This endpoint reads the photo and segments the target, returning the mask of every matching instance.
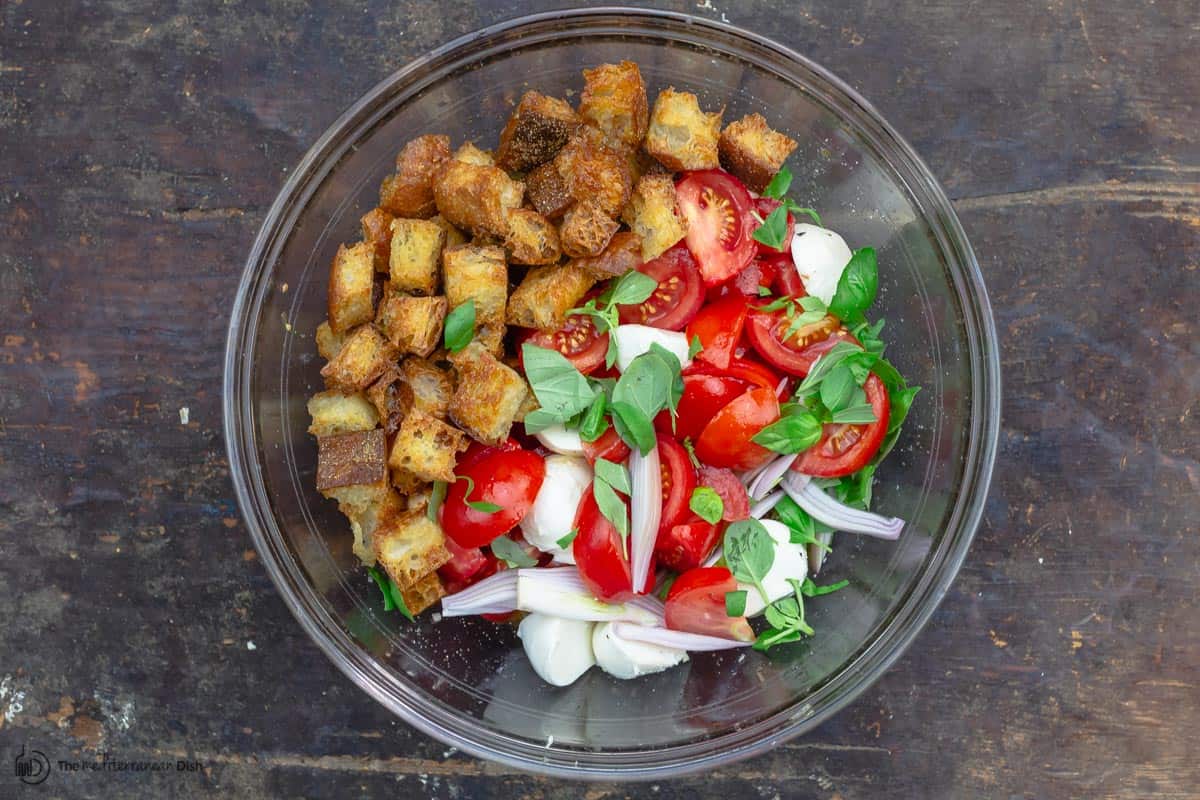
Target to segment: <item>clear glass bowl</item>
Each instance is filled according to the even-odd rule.
[[[224,406],[227,445],[237,497],[263,563],[306,632],[352,680],[408,723],[466,752],[536,772],[594,778],[660,778],[742,759],[811,729],[851,701],[901,654],[942,598],[965,556],[984,505],[997,440],[999,400],[997,341],[981,273],[950,203],[915,153],[861,97],[827,71],[787,48],[735,28],[683,15],[634,9],[597,9],[535,15],[487,28],[446,45],[400,70],[354,104],[308,152],[272,206],[248,258],[232,314],[225,363]],[[515,99],[529,88],[564,97],[579,92],[583,67],[625,59],[639,63],[651,96],[669,85],[698,94],[705,108],[725,107],[727,120],[755,110],[801,143],[789,161],[796,173],[791,196],[820,213],[853,246],[877,247],[881,269],[879,313],[886,317],[890,356],[920,392],[900,445],[881,469],[876,508],[910,521],[898,544],[842,534],[824,575],[851,580],[851,588],[809,604],[816,638],[761,653],[697,654],[681,668],[632,681],[617,681],[595,669],[570,688],[552,688],[532,674],[513,629],[474,619],[441,620],[425,613],[415,625],[381,611],[377,594],[351,553],[347,522],[314,490],[315,443],[307,434],[306,398],[322,387],[312,333],[325,316],[327,270],[338,244],[359,238],[359,217],[376,204],[377,188],[399,147],[412,136],[433,131],[492,147]]]

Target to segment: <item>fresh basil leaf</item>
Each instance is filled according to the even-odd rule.
[[[577,536],[579,532],[578,528],[574,528],[569,532],[555,542],[560,549],[566,549],[572,546],[573,542]]]
[[[682,366],[676,354],[654,342],[650,347],[649,354],[658,356],[666,364],[670,378],[667,396],[667,408],[671,414],[673,423],[677,413],[677,407],[683,393],[684,387],[682,375]]]
[[[444,342],[446,349],[452,352],[458,352],[467,346],[475,336],[476,314],[475,300],[471,298],[456,307],[446,316],[444,324]]]
[[[807,312],[820,312],[823,316],[827,310],[826,304],[818,297],[810,295],[802,296],[797,301],[803,310]]]
[[[629,534],[629,524],[626,506],[625,502],[618,496],[612,486],[605,481],[597,477],[593,482],[593,496],[602,515],[609,520],[623,537]]]
[[[785,205],[781,205],[770,213],[753,233],[752,238],[756,241],[772,249],[778,250],[782,249],[785,243],[788,209]]]
[[[464,497],[467,506],[473,510],[483,513],[492,514],[501,510],[501,506],[489,501],[471,501],[469,499],[475,488],[475,482],[470,476],[462,475],[455,475],[455,481],[462,480],[466,481],[468,485]]]
[[[783,296],[777,298],[766,305],[753,307],[756,310],[768,313],[789,307],[792,301],[791,296]]]
[[[715,524],[720,521],[724,513],[724,503],[720,495],[713,488],[706,486],[698,486],[693,491],[689,501],[689,509],[710,524]]]
[[[770,598],[762,583],[774,562],[775,556],[775,542],[760,521],[752,519],[733,522],[726,530],[724,538],[724,554],[728,567],[735,578],[741,582],[750,584],[756,587],[765,603],[770,603]]]
[[[656,439],[652,420],[648,417],[637,407],[629,403],[614,400],[610,407],[613,414],[613,422],[618,434],[622,440],[632,447],[636,447],[642,455],[646,455],[655,447]]]
[[[653,278],[634,269],[630,269],[616,280],[611,288],[611,293],[606,293],[605,302],[609,305],[617,305],[640,304],[649,298],[659,286],[658,282]]]
[[[842,580],[834,584],[823,586],[818,586],[809,578],[805,578],[801,586],[802,593],[807,597],[813,597],[825,595],[839,590],[849,585],[849,580]]]
[[[725,593],[725,605],[727,617],[739,617],[744,616],[747,602],[747,590],[736,590]]]
[[[819,323],[825,319],[826,315],[825,311],[806,311],[798,315],[793,313],[789,313],[790,322],[782,337],[783,342],[799,333],[804,327]],[[789,307],[789,312],[794,307]]]
[[[668,407],[678,378],[680,384],[678,359],[662,347],[637,356],[617,381],[613,391],[613,404],[626,403],[639,409],[647,419],[652,420],[663,409]]]
[[[872,365],[872,370],[882,381],[890,394],[894,394],[904,390],[907,386],[906,381],[896,368],[888,360],[878,357]]]
[[[853,326],[852,332],[867,352],[880,357],[886,347],[880,336],[885,323],[882,318],[872,325],[864,320],[857,325]]]
[[[873,481],[878,464],[873,462],[851,475],[843,477],[834,488],[839,501],[845,505],[868,511],[872,501]]]
[[[506,535],[501,535],[492,541],[490,546],[493,554],[499,559],[506,562],[512,568],[532,567],[537,565],[537,559],[533,557],[522,547]]]
[[[753,442],[777,453],[786,454],[800,453],[816,444],[821,438],[823,428],[819,419],[807,410],[798,410],[764,428],[752,437]]]
[[[694,335],[689,345],[688,355],[689,359],[693,359],[704,349],[698,335]]]
[[[605,394],[598,391],[591,405],[580,420],[579,433],[582,440],[586,442],[594,442],[607,431],[609,424],[605,416],[607,405]]]
[[[795,216],[802,214],[809,216],[818,227],[824,227],[820,216],[815,209],[807,207],[801,207],[793,201],[785,198],[783,201],[787,209]]]
[[[862,318],[864,313],[874,302],[878,286],[878,276],[875,250],[871,248],[861,248],[853,253],[852,257],[840,277],[835,295],[829,305],[829,312],[845,322],[856,323]]]
[[[760,297],[769,297],[771,294],[771,290],[768,286],[758,285],[757,288],[757,295]]]
[[[782,199],[789,189],[793,179],[792,173],[785,166],[781,166],[777,173],[773,176],[762,192],[762,196],[777,200]]]
[[[870,404],[861,404],[846,407],[833,412],[832,418],[832,422],[838,424],[867,424],[875,422],[877,418],[873,408]]]
[[[854,353],[862,352],[862,348],[851,342],[842,340],[837,342],[825,353],[816,360],[803,380],[796,389],[794,395],[798,398],[803,399],[816,392],[820,384],[825,378],[843,359]]]
[[[823,405],[831,412],[835,412],[845,407],[855,386],[853,374],[845,364],[841,363],[834,367],[820,384],[819,395]]]
[[[448,484],[444,481],[434,481],[432,487],[430,498],[427,507],[427,516],[430,521],[438,522],[438,511],[443,503],[448,490]]]
[[[802,638],[802,634],[798,630],[790,628],[781,630],[773,628],[768,628],[759,634],[752,646],[752,649],[765,652],[775,645],[797,641]]]
[[[549,427],[563,423],[557,416],[539,408],[531,411],[526,414],[523,420],[523,424],[525,428],[525,432],[530,435],[535,434]]]
[[[883,459],[893,448],[898,440],[902,425],[908,414],[915,395],[919,392],[921,387],[909,387],[895,392],[889,393],[890,411],[888,431],[880,448],[873,460],[876,464]]]
[[[595,391],[584,376],[560,352],[525,343],[522,347],[522,359],[526,377],[543,411],[561,421],[565,421],[588,408],[594,399]]]
[[[669,573],[663,582],[662,586],[655,592],[656,596],[661,600],[665,602],[672,586],[678,577],[678,574],[674,573]]]
[[[764,616],[767,622],[774,627],[782,629],[793,627],[802,619],[801,610],[794,598],[790,597],[784,597],[766,606]]]
[[[627,495],[631,493],[630,478],[628,471],[625,466],[599,457],[594,464],[595,477],[607,483],[615,489]]]
[[[791,533],[790,540],[791,544],[815,544],[820,548],[827,551],[831,549],[817,539],[818,534],[831,533],[833,528],[817,521],[789,497],[783,496],[773,510],[778,520],[789,528]]]
[[[410,621],[415,621],[414,617],[404,600],[402,593],[387,574],[376,567],[369,567],[368,572],[379,588],[384,598],[384,611],[397,610]]]

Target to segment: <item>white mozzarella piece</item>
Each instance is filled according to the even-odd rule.
[[[686,650],[627,640],[614,636],[612,623],[603,623],[596,626],[592,635],[592,647],[597,664],[605,672],[619,679],[630,679],[649,674],[661,672],[687,660],[688,656]]]
[[[578,431],[566,429],[563,424],[557,423],[538,432],[534,435],[542,445],[553,452],[564,455],[584,455],[583,443]]]
[[[816,297],[826,304],[831,303],[839,280],[853,253],[840,235],[831,230],[807,223],[797,223],[791,244],[791,256],[808,294]]]
[[[678,357],[682,367],[686,368],[692,362],[688,355],[689,347],[686,333],[666,330],[649,326],[631,324],[619,325],[612,331],[617,347],[617,367],[623,373],[635,358],[649,351],[654,343],[670,351]]]
[[[776,545],[773,563],[762,582],[771,602],[792,594],[795,590],[788,579],[795,579],[802,582],[807,575],[808,563],[805,545],[790,543],[790,530],[782,522],[765,519],[761,522]],[[747,591],[745,612],[748,617],[758,615],[765,610],[766,604],[757,588],[753,585],[739,582],[738,588]]]
[[[592,638],[594,623],[568,619],[537,613],[526,615],[519,625],[518,632],[528,658],[535,672],[546,682],[556,686],[568,686],[583,675],[596,661],[593,651]]]
[[[571,531],[580,500],[592,480],[593,474],[592,467],[586,459],[580,456],[552,455],[545,459],[545,475],[533,505],[519,525],[525,539],[539,549],[553,555],[556,562],[575,564],[572,548],[560,548],[556,542]]]

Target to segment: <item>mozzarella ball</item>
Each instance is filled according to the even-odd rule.
[[[841,275],[853,254],[841,236],[834,231],[807,223],[797,223],[791,244],[791,255],[800,277],[808,294],[817,297],[827,305],[832,301]]]
[[[545,475],[532,507],[519,524],[525,539],[539,549],[552,554],[557,562],[575,564],[571,547],[562,548],[556,543],[572,530],[577,509],[583,494],[591,483],[593,475],[592,468],[587,460],[579,456],[553,455],[545,459]]]
[[[603,623],[596,625],[592,635],[592,647],[597,663],[603,671],[619,679],[630,679],[649,674],[661,672],[687,660],[688,656],[685,650],[618,638],[613,631],[613,623]]]
[[[594,623],[568,619],[537,613],[526,615],[519,625],[518,632],[528,658],[535,672],[546,682],[556,686],[567,686],[583,675],[596,661],[593,651],[592,638]]]
[[[670,351],[678,358],[682,367],[686,368],[692,362],[688,355],[689,347],[686,333],[666,330],[642,325],[630,324],[617,326],[610,334],[615,337],[617,349],[617,367],[622,372],[626,371],[635,358],[650,351],[652,345],[657,344]]]
[[[762,582],[771,602],[792,594],[795,590],[788,579],[794,579],[802,582],[807,575],[808,563],[805,545],[790,543],[790,529],[781,522],[765,519],[761,522],[776,545],[773,563]],[[738,582],[738,588],[747,591],[745,613],[747,617],[755,616],[763,612],[767,604],[755,585]]]

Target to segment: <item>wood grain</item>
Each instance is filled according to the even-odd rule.
[[[201,774],[51,776],[55,796],[98,797],[616,797],[1194,797],[1199,794],[1200,564],[1200,350],[1196,349],[1200,271],[1200,26],[1190,0],[1137,4],[1056,0],[1033,4],[971,2],[667,4],[770,34],[830,67],[872,100],[945,181],[982,260],[1003,345],[1005,392],[1000,460],[985,519],[962,575],[914,647],[874,688],[811,736],[715,774],[651,786],[577,785],[525,775],[454,753],[399,723],[337,673],[289,616],[255,557],[234,504],[220,436],[220,363],[228,310],[245,251],[290,166],[348,103],[406,61],[476,26],[554,4],[346,3],[139,1],[0,4],[0,536],[0,619],[0,751],[10,760],[24,742],[55,757],[111,751],[122,758],[201,759]]]

